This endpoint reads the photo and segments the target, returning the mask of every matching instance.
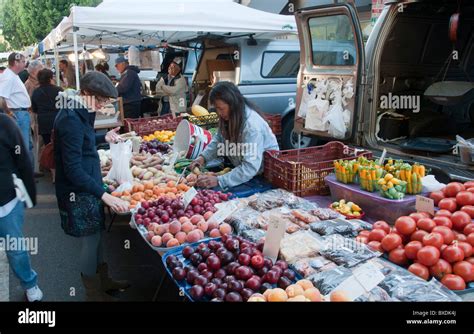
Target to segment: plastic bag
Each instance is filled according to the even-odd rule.
[[[296,260],[292,265],[295,271],[299,273],[301,276],[306,277],[318,273],[318,272],[330,270],[336,268],[337,266],[335,263],[329,260],[322,256],[318,256],[314,257],[302,258]]]
[[[336,234],[347,237],[356,237],[358,233],[355,227],[347,221],[343,219],[336,220],[330,220],[322,221],[310,224],[310,227],[312,231],[319,234],[323,236],[329,235]]]
[[[349,268],[367,260],[377,257],[381,255],[379,252],[375,252],[371,250],[364,244],[357,242],[353,239],[348,239],[336,234],[337,235],[331,235],[325,238],[324,244],[319,253],[339,265],[342,265]]]
[[[343,218],[344,216],[333,210],[328,208],[318,208],[310,211],[311,214],[317,217],[321,220],[323,221],[326,220],[330,220],[339,218]]]
[[[302,198],[298,197],[293,194],[282,189],[274,189],[261,193],[253,195],[249,199],[248,205],[254,209],[258,211],[263,212],[273,209],[285,206],[290,209],[300,209],[309,210],[317,208],[316,204]]]
[[[110,144],[110,153],[112,160],[112,167],[106,177],[107,179],[116,181],[120,184],[128,182],[131,183],[133,182],[133,177],[132,173],[130,169],[130,160],[132,156],[132,142],[128,140],[124,142],[120,142],[116,144]]]
[[[330,96],[332,103],[327,115],[324,121],[329,123],[328,132],[332,137],[337,138],[345,138],[346,128],[344,120],[344,110],[342,104],[342,83],[339,81],[330,81],[329,86],[329,90],[331,91]]]
[[[303,90],[302,99],[299,110],[298,111],[298,117],[306,118],[306,117],[310,102],[315,100],[316,96],[316,92],[313,86],[310,82],[305,88],[307,88]]]
[[[422,191],[423,193],[427,193],[431,192],[438,191],[445,187],[447,185],[437,181],[434,176],[435,175],[428,175],[422,178]]]
[[[136,66],[140,67],[140,50],[135,46],[130,46],[128,50],[128,61],[131,66]]]
[[[241,235],[243,238],[252,242],[257,243],[263,238],[265,238],[266,232],[262,230],[258,229],[247,229],[249,230],[244,230]]]
[[[336,267],[336,268],[329,270],[317,273],[306,278],[311,281],[316,288],[324,295],[328,295],[329,294],[344,281],[348,278],[352,276],[352,271],[344,267]]]
[[[386,291],[381,288],[377,286],[370,291],[355,299],[354,301],[360,302],[375,301],[394,301]]]
[[[249,207],[245,207],[235,211],[231,216],[226,219],[226,222],[234,226],[234,225],[243,229],[242,226],[244,225],[250,228],[255,229],[260,229],[266,226],[266,222],[261,218],[261,213]]]
[[[348,220],[348,223],[352,225],[355,229],[356,232],[359,232],[363,230],[369,230],[369,231],[373,229],[373,225],[369,223],[362,220],[354,219],[350,219],[352,220]]]
[[[319,251],[323,244],[323,241],[321,240],[315,235],[308,231],[300,231],[289,235],[285,235],[280,244],[280,254],[282,258],[286,261],[290,263],[294,262],[296,259],[304,257],[313,257],[317,255]]]

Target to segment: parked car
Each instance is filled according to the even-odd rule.
[[[342,134],[335,131],[336,118],[330,131],[322,126],[316,130],[309,128],[305,118],[297,116],[295,120],[295,132],[325,140],[339,140],[379,152],[386,148],[389,156],[418,161],[438,170],[443,170],[453,179],[474,179],[474,165],[461,163],[459,155],[452,150],[458,134],[467,139],[474,137],[474,83],[474,41],[471,36],[474,29],[474,6],[473,2],[433,1],[387,1],[383,11],[377,20],[365,47],[356,11],[351,4],[337,4],[301,9],[295,13],[301,45],[301,67],[298,74],[297,97],[297,115],[301,108],[306,108],[310,88],[326,80],[342,84],[343,89],[349,80],[353,82],[354,96],[344,101],[348,104],[342,106],[347,127]],[[328,41],[349,44],[347,51],[342,53],[324,50],[317,46]],[[460,13],[458,24],[456,28],[456,13]],[[331,109],[334,103],[331,99]]]

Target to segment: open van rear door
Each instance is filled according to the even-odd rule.
[[[300,69],[298,74],[297,101],[295,120],[295,132],[302,134],[315,136],[327,140],[335,139],[349,141],[354,137],[357,130],[357,123],[361,114],[358,109],[359,95],[362,91],[361,86],[363,82],[365,64],[362,32],[355,7],[351,4],[335,4],[301,9],[295,13],[300,41]]]

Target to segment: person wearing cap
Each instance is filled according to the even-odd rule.
[[[81,250],[79,256],[79,261],[81,269],[81,279],[86,289],[86,301],[109,301],[117,300],[108,294],[112,290],[122,290],[128,287],[129,283],[125,281],[114,281],[109,277],[107,264],[103,260],[103,251],[104,211],[103,202],[117,212],[128,212],[128,203],[105,192],[102,180],[99,157],[97,151],[96,145],[104,142],[113,143],[122,140],[118,134],[118,127],[110,131],[105,135],[96,135],[94,129],[95,113],[106,105],[111,99],[118,96],[117,91],[110,80],[102,73],[93,71],[86,74],[81,81],[81,87],[79,95],[64,98],[60,100],[61,108],[55,120],[54,127],[54,152],[56,168],[56,194],[61,220],[61,225],[65,233],[81,239]]]
[[[29,150],[30,158],[33,164],[33,146],[30,129],[31,123],[30,114],[28,110],[31,106],[30,97],[24,84],[19,77],[18,74],[24,70],[26,65],[26,59],[22,54],[14,52],[8,56],[8,67],[0,76],[0,97],[3,97],[5,101],[5,111],[14,117],[25,141],[25,146]]]
[[[115,60],[115,66],[121,75],[119,83],[117,87],[118,94],[123,98],[124,118],[139,118],[141,115],[141,102],[142,98],[141,93],[141,82],[138,75],[140,73],[140,69],[136,66],[131,66],[122,55]]]
[[[175,116],[180,113],[186,112],[187,105],[186,100],[187,84],[186,79],[182,74],[183,59],[179,57],[175,57],[168,68],[168,75],[165,77],[160,79],[156,86],[155,94],[162,97],[161,104],[161,115],[171,112],[174,118]]]

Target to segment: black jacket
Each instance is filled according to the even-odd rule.
[[[122,73],[120,81],[117,87],[117,89],[119,96],[123,97],[123,103],[125,104],[137,102],[140,102],[142,97],[141,94],[141,82],[139,78],[138,73],[140,73],[140,69],[136,66],[128,66],[124,72]]]
[[[61,109],[56,118],[54,126],[55,134],[55,138],[54,153],[56,165],[56,195],[59,200],[63,200],[72,194],[85,193],[91,194],[100,199],[104,192],[100,166],[100,162],[96,147],[96,145],[105,142],[105,135],[96,135],[94,129],[95,113],[89,113],[87,109],[83,108],[76,109]]]
[[[40,134],[51,134],[53,127],[55,118],[59,110],[56,107],[56,98],[62,89],[60,87],[52,85],[45,86],[41,86],[34,90],[31,100],[32,100],[32,111],[38,115],[38,129]]]
[[[36,204],[36,192],[32,165],[28,151],[25,146],[21,132],[14,120],[10,117],[4,114],[0,114],[0,202],[0,206],[5,205],[16,197],[12,174],[15,173],[18,178],[22,179],[33,203]]]

